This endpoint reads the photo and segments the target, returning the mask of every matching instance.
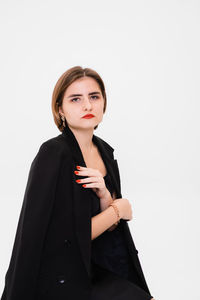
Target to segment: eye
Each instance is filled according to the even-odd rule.
[[[95,95],[90,97],[93,97],[91,98],[95,100],[99,98],[99,97]],[[73,102],[78,102],[76,100],[81,98],[74,98],[70,100]],[[94,99],[94,97],[95,97],[95,98]]]
[[[78,98],[74,98],[70,101],[74,102],[73,100],[75,100],[80,99]],[[75,101],[75,103],[76,102],[78,101]]]

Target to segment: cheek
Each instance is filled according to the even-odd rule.
[[[96,108],[95,106],[96,111],[101,112],[103,111],[104,106],[104,102],[103,101],[101,102],[96,103]]]
[[[101,115],[103,115],[103,111],[104,105],[103,104],[99,106],[98,109],[98,113]]]
[[[74,121],[78,120],[79,121],[83,114],[84,116],[84,113],[79,109],[78,108],[74,109],[71,108],[71,109],[66,112],[66,117],[67,115],[69,120],[74,120]]]
[[[103,116],[103,109],[96,111],[97,120],[100,121],[102,120]]]
[[[73,106],[68,105],[64,105],[63,108],[64,113],[67,118],[69,119],[74,118],[77,114],[77,110],[75,110]]]

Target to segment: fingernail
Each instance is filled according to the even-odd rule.
[[[77,181],[76,179],[76,182],[80,182],[82,181],[78,179]]]
[[[86,184],[81,185],[84,187],[86,187]]]
[[[80,166],[76,166],[77,169],[80,169]]]
[[[78,171],[74,171],[75,174],[79,174],[79,172]]]

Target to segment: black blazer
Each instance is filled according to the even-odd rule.
[[[57,300],[62,299],[89,300],[91,289],[91,270],[90,266],[91,256],[91,198],[92,189],[83,189],[82,185],[77,184],[75,180],[84,177],[73,174],[77,164],[86,167],[80,147],[74,135],[67,125],[61,134],[46,141],[41,146],[31,165],[15,237],[13,249],[8,269],[5,276],[5,285],[1,300]],[[111,176],[118,198],[122,197],[119,171],[117,161],[113,155],[114,150],[109,144],[99,137],[93,134],[93,142],[97,145],[107,169]],[[121,219],[125,238],[133,263],[136,272],[139,278],[141,287],[150,294],[140,263],[137,250],[134,243],[126,220]]]

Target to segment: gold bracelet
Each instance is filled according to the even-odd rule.
[[[113,224],[117,225],[120,221],[120,218],[119,211],[116,205],[112,202],[109,206],[112,206],[114,209],[117,215],[117,222]]]

